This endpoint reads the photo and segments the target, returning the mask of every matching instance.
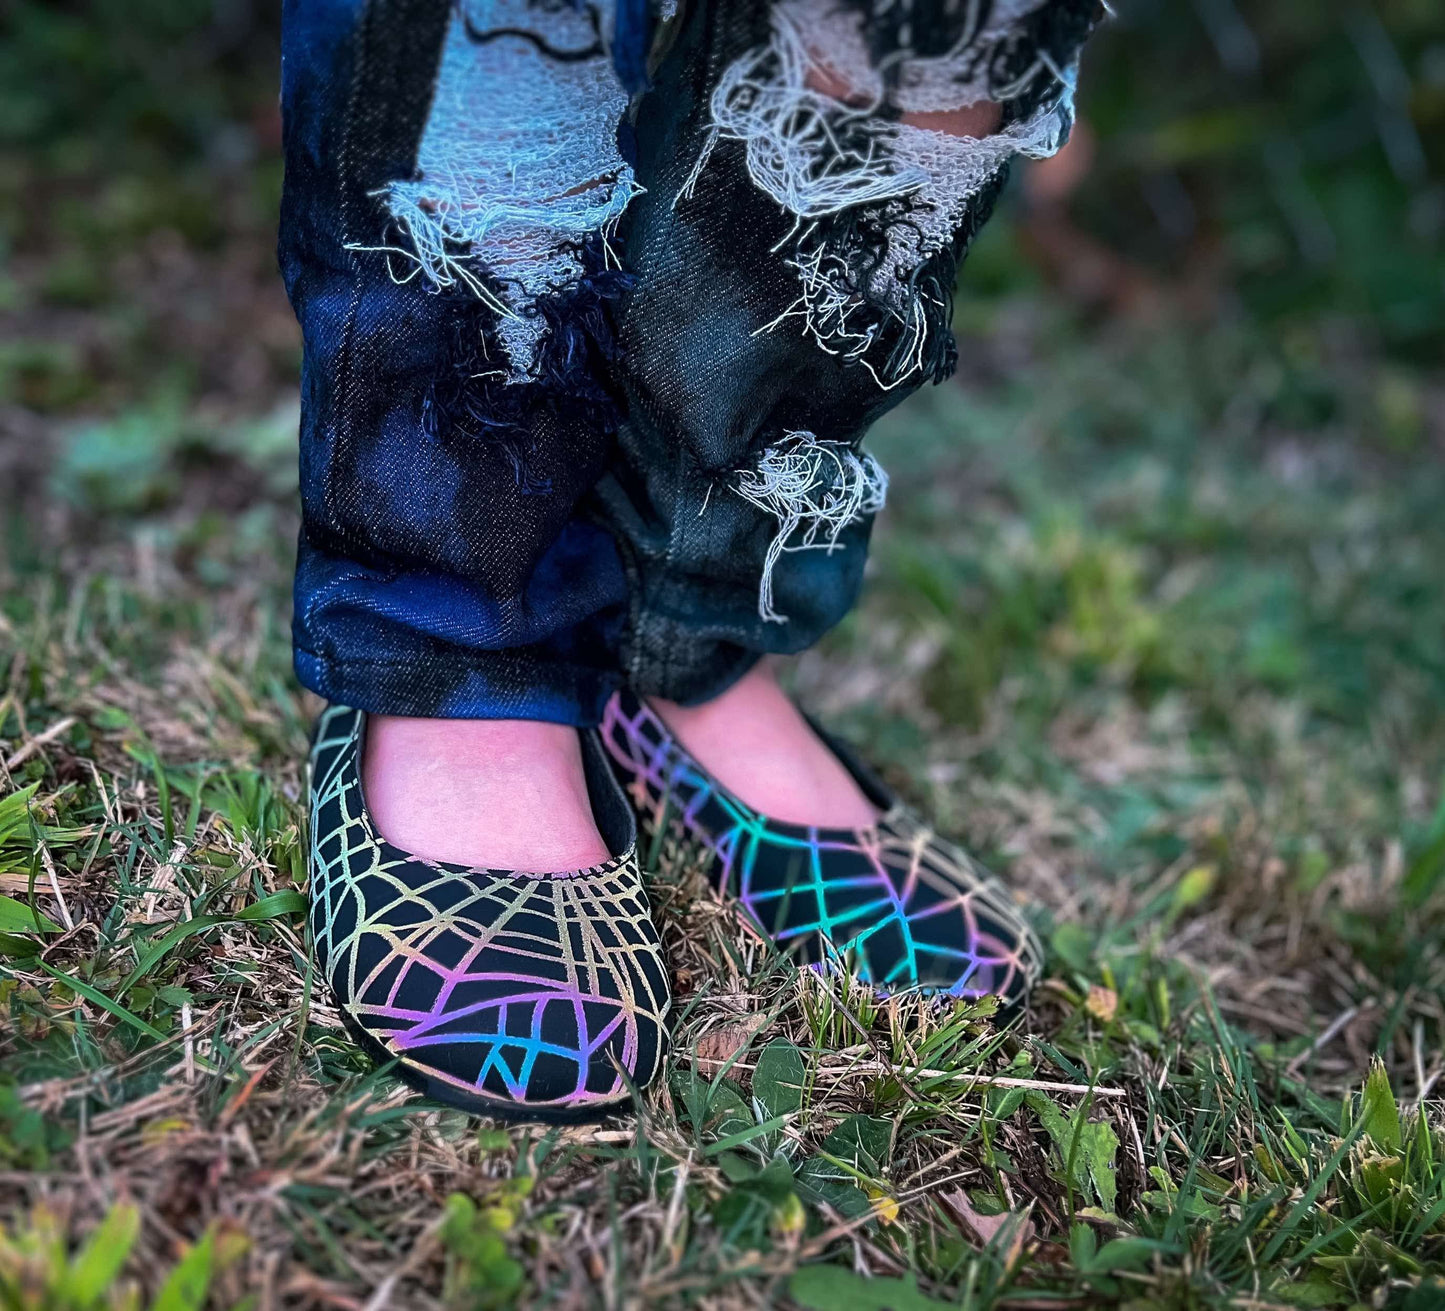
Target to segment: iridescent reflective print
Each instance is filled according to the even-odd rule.
[[[321,716],[311,757],[311,922],[317,965],[353,1029],[439,1096],[461,1092],[464,1102],[502,1110],[580,1112],[602,1109],[629,1099],[628,1082],[644,1086],[659,1068],[665,1047],[664,1022],[670,1003],[665,971],[634,849],[602,865],[565,875],[530,875],[422,861],[380,838],[363,803],[358,767],[363,714],[333,706]]]
[[[849,971],[885,995],[914,990],[966,998],[994,994],[1009,1003],[1020,999],[1037,979],[1043,960],[1039,943],[998,882],[982,873],[962,851],[939,837],[895,800],[872,828],[856,830],[819,828],[778,822],[746,806],[688,755],[646,705],[625,693],[610,701],[601,730],[604,744],[646,828],[667,824],[700,842],[714,855],[712,878],[718,888],[736,898],[748,920],[803,964]]]

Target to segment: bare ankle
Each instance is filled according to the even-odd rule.
[[[652,706],[685,748],[699,763],[748,806],[776,820],[827,827],[862,828],[874,822],[878,813],[855,779],[816,734],[780,685],[774,661],[764,659],[718,698],[692,707],[658,700]]]

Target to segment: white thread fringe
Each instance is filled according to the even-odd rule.
[[[600,230],[605,242],[624,209],[641,188],[616,147],[616,125],[629,103],[604,52],[576,61],[551,58],[522,36],[507,33],[478,44],[467,35],[468,19],[476,30],[523,29],[563,49],[585,49],[595,40],[590,11],[598,5],[536,5],[527,0],[460,0],[451,20],[431,108],[418,151],[418,177],[391,182],[381,193],[398,231],[398,245],[351,247],[383,251],[403,261],[399,283],[421,275],[436,288],[463,287],[501,314],[497,332],[509,358],[514,382],[526,379],[545,325],[540,317],[518,312],[531,303],[576,281],[583,271],[574,246],[586,234]],[[500,299],[483,282],[488,276],[504,289]]]
[[[788,260],[799,278],[799,298],[760,331],[772,331],[789,318],[799,320],[802,332],[828,353],[864,362],[881,388],[890,390],[921,370],[926,353],[929,315],[914,293],[912,274],[950,242],[973,201],[1013,155],[1042,158],[1058,151],[1071,125],[1075,66],[1060,70],[1042,53],[1011,87],[989,88],[985,60],[967,83],[957,81],[969,55],[962,47],[941,58],[920,59],[899,51],[903,84],[897,94],[901,108],[953,108],[989,99],[1005,101],[1027,88],[1041,69],[1051,73],[1059,89],[1033,115],[982,138],[962,137],[891,121],[876,114],[884,80],[869,61],[856,18],[851,25],[833,0],[790,0],[773,8],[771,41],[738,59],[724,72],[710,100],[711,130],[674,204],[690,196],[720,140],[743,142],[751,181],[795,219]],[[847,261],[817,236],[816,222],[856,206],[891,201],[906,202],[906,212],[886,229],[886,245],[865,286],[858,286]],[[974,50],[1000,42],[1041,0],[1005,0],[984,31],[973,18],[966,25],[967,45]],[[809,71],[819,59],[872,103],[855,107],[807,86]],[[882,316],[891,316],[903,335],[895,365],[885,378],[864,357],[882,332]]]
[[[824,441],[807,431],[788,431],[783,442],[765,449],[752,469],[739,470],[735,491],[750,503],[776,518],[779,526],[766,554],[759,589],[758,614],[765,622],[786,623],[788,619],[774,607],[773,571],[784,553],[820,549],[830,552],[840,547],[838,537],[848,527],[883,509],[888,485],[887,473],[872,455],[861,454],[845,443]]]

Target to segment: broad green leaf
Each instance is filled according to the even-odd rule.
[[[1401,1150],[1403,1139],[1398,1109],[1384,1065],[1376,1058],[1364,1085],[1361,1108],[1361,1115],[1365,1123],[1365,1134],[1384,1152],[1397,1152]]]
[[[884,1174],[884,1165],[892,1135],[892,1121],[882,1117],[855,1114],[844,1118],[826,1137],[819,1152],[806,1160],[798,1171],[798,1185],[803,1191],[828,1204],[848,1218],[864,1214],[874,1208],[859,1179],[876,1179]]]
[[[754,1119],[742,1098],[731,1083],[723,1081],[710,1090],[707,1101],[704,1124],[697,1126],[720,1138],[725,1138],[753,1127]]]
[[[31,957],[37,955],[43,948],[43,944],[35,938],[28,938],[0,932],[0,955],[15,958]]]
[[[1139,1271],[1145,1269],[1152,1261],[1156,1253],[1170,1251],[1169,1246],[1150,1239],[1139,1237],[1122,1237],[1110,1240],[1099,1249],[1093,1259],[1093,1270],[1102,1273],[1110,1273],[1118,1271]]]
[[[775,1155],[751,1181],[750,1185],[775,1205],[780,1204],[792,1193],[794,1180],[792,1168],[787,1159],[781,1155]]]
[[[769,1118],[795,1113],[801,1108],[806,1077],[806,1068],[802,1054],[797,1047],[786,1039],[779,1038],[768,1044],[759,1057],[752,1081],[752,1094]]]
[[[1308,1308],[1339,1307],[1341,1300],[1340,1289],[1330,1277],[1322,1272],[1318,1272],[1307,1280],[1293,1280],[1267,1290],[1268,1296],[1287,1305]]]
[[[8,896],[0,895],[0,932],[17,933],[58,933],[63,931],[62,927],[37,911],[33,911],[29,905]]]
[[[846,1162],[865,1174],[876,1176],[881,1173],[892,1135],[892,1121],[882,1117],[856,1114],[844,1118],[828,1135],[821,1146],[823,1151]]]
[[[9,794],[0,799],[0,843],[4,843],[20,833],[29,831],[30,823],[29,804],[38,788],[38,783],[33,783]]]
[[[993,1120],[1001,1122],[1010,1119],[1024,1102],[1024,1089],[1013,1088],[991,1090],[987,1097],[990,1115]]]
[[[1413,1194],[1404,1183],[1405,1164],[1400,1156],[1382,1156],[1370,1154],[1355,1165],[1355,1178],[1372,1204],[1384,1203],[1388,1198],[1399,1197],[1402,1201]]]
[[[1115,1211],[1117,1196],[1117,1179],[1113,1162],[1120,1142],[1110,1123],[1090,1121],[1084,1118],[1082,1107],[1066,1115],[1045,1093],[1030,1090],[1025,1101],[1035,1110],[1058,1150],[1067,1172],[1069,1184],[1085,1194],[1090,1192],[1089,1183],[1104,1212]]]
[[[209,1227],[201,1240],[193,1245],[173,1270],[152,1304],[151,1311],[201,1311],[212,1276],[215,1246],[215,1229]]]
[[[488,1153],[506,1150],[512,1146],[512,1137],[506,1130],[498,1129],[483,1129],[478,1132],[476,1139],[478,1148],[484,1153]]]
[[[1174,889],[1170,909],[1171,915],[1176,915],[1198,904],[1208,896],[1216,881],[1216,868],[1212,865],[1198,865],[1186,872]]]
[[[1094,946],[1094,940],[1084,927],[1069,921],[1055,927],[1050,944],[1053,951],[1069,968],[1077,973],[1087,972]]]
[[[812,1155],[804,1160],[797,1173],[796,1184],[805,1197],[826,1203],[847,1220],[868,1213],[873,1204],[856,1181],[856,1177],[834,1159],[819,1155]]]
[[[859,1276],[841,1266],[805,1266],[793,1274],[788,1287],[789,1295],[802,1306],[818,1311],[957,1311],[953,1303],[939,1301],[920,1292],[912,1279]]]
[[[717,1159],[717,1166],[728,1181],[735,1184],[754,1179],[759,1173],[756,1161],[735,1152],[724,1152]]]
[[[1112,1125],[1102,1122],[1087,1122],[1081,1127],[1079,1152],[1086,1164],[1103,1210],[1113,1214],[1117,1201],[1117,1181],[1114,1162],[1120,1141]]]

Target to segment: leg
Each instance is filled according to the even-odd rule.
[[[296,593],[296,667],[302,681],[334,703],[319,717],[310,759],[310,924],[317,968],[357,1041],[432,1095],[473,1110],[556,1119],[619,1110],[657,1072],[665,1046],[669,985],[636,858],[635,825],[588,725],[620,681],[618,642],[626,614],[626,577],[610,535],[580,511],[610,453],[621,409],[603,366],[615,349],[608,309],[625,285],[603,234],[635,186],[615,142],[626,95],[616,89],[593,8],[512,0],[299,0],[286,8],[284,100],[287,164],[281,259],[304,332],[303,525]]]
[[[616,125],[627,103],[605,56],[550,58],[542,48],[584,51],[596,40],[590,11],[536,12],[523,1],[458,8],[444,0],[335,0],[287,6],[284,89],[288,160],[280,255],[306,341],[302,448],[304,520],[296,585],[296,668],[301,681],[328,699],[372,712],[364,783],[381,831],[426,857],[505,867],[579,868],[606,856],[586,803],[576,736],[555,726],[594,723],[619,678],[617,644],[625,612],[626,577],[609,535],[577,512],[607,459],[620,412],[602,365],[615,348],[606,309],[626,285],[601,235],[636,187],[616,148]],[[539,813],[549,814],[546,844],[532,851]],[[542,779],[553,801],[539,812]]]
[[[778,682],[776,658],[765,657],[720,695],[692,707],[657,698],[650,703],[687,751],[748,805],[784,822],[861,829],[877,819],[877,808],[814,731]]]
[[[685,30],[638,114],[638,174],[647,190],[625,217],[628,259],[639,279],[622,324],[629,413],[620,435],[627,461],[600,484],[635,582],[626,664],[633,690],[611,706],[603,735],[634,802],[651,824],[680,828],[711,853],[709,873],[756,927],[802,963],[847,971],[877,989],[1020,999],[1040,970],[1039,944],[1005,888],[927,826],[838,744],[824,741],[781,693],[759,656],[801,650],[844,614],[857,592],[870,523],[885,499],[887,476],[859,445],[870,422],[914,387],[952,372],[951,294],[958,261],[990,209],[1011,154],[1049,154],[1066,135],[1076,53],[1095,15],[1094,0],[927,0],[873,5],[866,0],[783,0],[762,10],[715,5],[682,10]]]
[[[639,280],[623,322],[622,370],[631,404],[621,437],[629,462],[601,485],[638,583],[626,655],[631,686],[647,695],[688,748],[743,799],[781,817],[823,823],[865,823],[873,808],[783,695],[759,655],[802,650],[844,614],[858,591],[870,522],[885,498],[886,476],[858,446],[870,422],[924,381],[941,381],[955,366],[950,304],[957,265],[992,205],[1013,154],[1048,155],[1068,134],[1073,66],[1097,10],[1093,0],[869,6],[858,0],[786,0],[768,7],[695,6],[638,114],[638,174],[646,189],[623,218],[627,257]]]

